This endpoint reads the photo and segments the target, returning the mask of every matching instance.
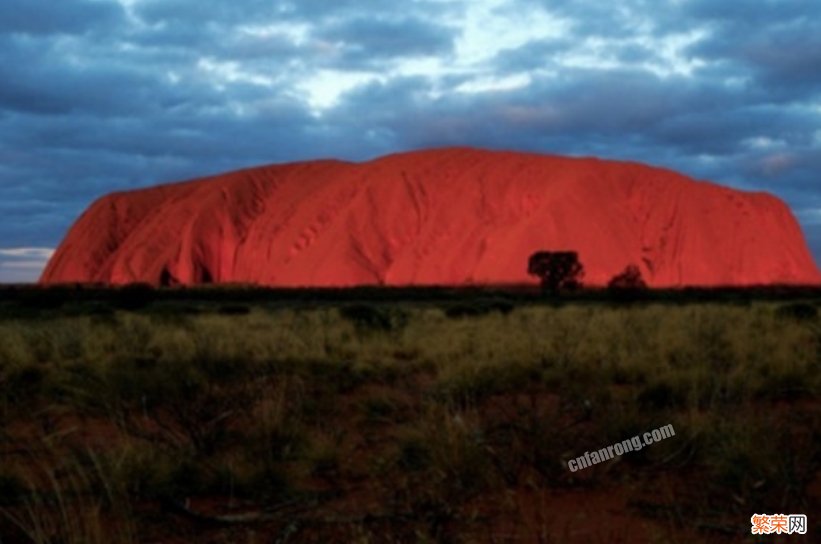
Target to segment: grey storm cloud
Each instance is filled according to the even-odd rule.
[[[123,21],[125,13],[121,6],[115,2],[103,2],[92,0],[4,0],[0,5],[0,32],[4,33],[11,32],[41,35],[46,34],[77,34],[107,26],[117,26]]]
[[[393,5],[382,0],[300,0],[282,1],[260,0],[245,0],[241,3],[234,0],[211,0],[207,2],[196,0],[143,0],[136,4],[136,14],[149,23],[189,23],[193,22],[206,23],[212,22],[222,25],[242,23],[258,23],[262,20],[291,22],[298,21],[322,22],[338,17],[357,17],[382,16],[394,17],[398,14],[408,15],[423,14],[435,15],[449,11],[450,7],[445,2],[434,0],[409,0],[400,6]]]
[[[821,257],[821,69],[821,3],[796,0],[673,1],[629,0],[610,4],[594,0],[559,2],[543,0],[416,0],[397,4],[376,0],[212,0],[6,0],[0,4],[0,215],[0,281],[33,279],[48,250],[58,244],[70,224],[94,198],[111,191],[200,176],[258,164],[325,157],[360,160],[395,151],[445,145],[470,145],[644,161],[743,188],[772,191],[792,204],[817,255]]]
[[[141,19],[150,24],[184,24],[197,22],[201,24],[213,22],[222,25],[259,20],[261,18],[274,18],[287,13],[289,6],[267,0],[245,0],[241,3],[231,0],[211,0],[207,2],[202,2],[198,0],[146,0],[135,5],[135,12]]]

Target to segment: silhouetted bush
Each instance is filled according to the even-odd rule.
[[[543,288],[550,292],[555,293],[561,290],[573,290],[581,287],[581,279],[584,274],[583,266],[579,261],[577,252],[571,251],[551,252],[547,251],[539,251],[531,255],[528,262],[528,274],[539,277]]]
[[[54,286],[52,287],[37,287],[22,289],[16,291],[17,299],[22,307],[42,310],[60,308],[66,303],[70,296],[71,292],[69,288],[61,286]]]
[[[647,288],[646,282],[643,280],[640,269],[636,265],[632,264],[626,267],[622,272],[614,276],[608,283],[608,289],[615,290],[626,290],[635,291],[645,289]]]
[[[137,310],[143,308],[152,302],[154,298],[155,290],[150,284],[144,283],[130,283],[118,289],[114,293],[114,305],[120,309],[127,310]]]

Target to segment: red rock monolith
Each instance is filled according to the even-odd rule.
[[[258,167],[186,182],[112,194],[99,199],[77,220],[42,274],[42,284],[74,282],[188,284],[235,282],[275,286],[438,285],[533,283],[538,279],[527,275],[528,257],[537,250],[575,250],[585,268],[585,284],[604,285],[628,265],[636,264],[649,286],[698,286],[820,283],[821,276],[808,250],[800,228],[787,206],[771,194],[744,192],[689,178],[668,170],[634,163],[458,148],[395,154],[364,163],[318,161]]]

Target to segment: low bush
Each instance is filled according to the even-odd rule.
[[[504,315],[508,314],[516,307],[513,303],[507,300],[499,298],[493,299],[480,299],[469,304],[459,303],[448,305],[444,310],[445,315],[450,318],[460,318],[481,316],[497,312]]]
[[[359,331],[380,331],[384,332],[397,330],[402,328],[407,324],[408,316],[404,311],[392,308],[388,306],[376,306],[360,304],[342,306],[339,310],[339,313],[342,318],[354,324]]]
[[[781,318],[787,318],[800,321],[817,319],[818,315],[818,307],[809,303],[797,302],[795,303],[784,304],[776,307],[776,315]]]

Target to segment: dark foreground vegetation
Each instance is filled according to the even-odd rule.
[[[821,318],[821,293],[807,289],[640,292],[586,291],[546,298],[532,288],[278,291],[241,288],[157,291],[135,285],[125,289],[5,289],[0,292],[0,541],[12,543],[265,542],[554,542],[629,543],[750,542],[750,516],[755,513],[808,514],[808,543],[821,532]],[[567,460],[670,423],[676,436],[578,472],[568,471]]]

